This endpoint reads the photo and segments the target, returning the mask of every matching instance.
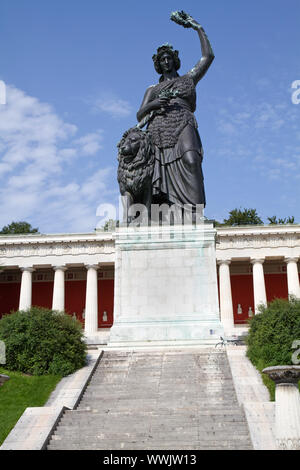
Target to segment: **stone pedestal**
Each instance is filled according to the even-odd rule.
[[[300,379],[300,366],[275,366],[273,367],[269,367],[263,370],[263,373],[267,374],[276,384],[275,396],[275,423],[276,445],[279,450],[300,450],[300,397],[298,387],[298,383]]]
[[[127,228],[120,228],[116,233],[115,296],[114,324],[111,329],[109,346],[130,345],[157,345],[214,344],[224,332],[219,317],[215,247],[215,230],[211,224],[204,224],[199,226],[178,226]]]
[[[6,375],[0,374],[0,386],[1,386],[7,381],[11,378],[10,377]]]

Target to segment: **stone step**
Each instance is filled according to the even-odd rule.
[[[125,371],[118,373],[105,373],[96,377],[95,376],[94,384],[101,384],[112,381],[112,382],[117,384],[126,383],[131,384],[137,382],[138,384],[140,377],[147,382],[158,382],[167,386],[173,383],[176,384],[194,384],[209,383],[212,387],[221,383],[225,385],[232,383],[232,378],[221,375],[218,377],[207,374],[205,377],[198,375],[200,374],[193,373],[192,376],[185,375],[181,375],[176,378],[172,375],[154,374],[150,375],[149,373],[141,374],[133,373],[130,375]]]
[[[188,404],[193,403],[195,407],[204,402],[206,406],[223,405],[238,404],[237,400],[230,400],[230,397],[226,396],[219,396],[214,395],[208,398],[207,396],[203,395],[183,393],[174,394],[165,394],[156,394],[156,400],[158,404],[166,404],[171,403],[175,400],[179,403],[184,404],[184,403]],[[82,405],[90,406],[95,403],[100,407],[104,409],[110,403],[115,403],[113,404],[122,406],[125,402],[130,403],[139,402],[147,400],[153,400],[153,393],[149,394],[141,392],[139,393],[133,393],[129,400],[128,395],[124,395],[102,396],[98,394],[88,394],[82,402]]]
[[[117,419],[107,420],[104,419],[99,421],[77,420],[72,420],[64,421],[58,428],[57,432],[61,429],[65,429],[70,430],[73,426],[77,429],[86,430],[87,428],[100,429],[107,431],[107,428],[115,431],[126,432],[133,429],[144,432],[145,430],[154,429],[162,430],[180,428],[178,429],[197,428],[203,430],[214,429],[212,430],[233,429],[240,429],[244,427],[247,429],[244,419],[239,417],[234,420],[230,419],[231,420],[224,419],[222,422],[209,419],[201,419],[203,420],[195,419],[176,419],[172,420],[167,423],[164,423],[158,420],[154,421],[150,420],[140,424],[138,420],[122,421],[118,421]]]
[[[99,444],[108,442],[112,443],[129,442],[133,443],[136,442],[150,442],[151,444],[158,443],[164,444],[166,442],[171,442],[178,443],[178,437],[182,443],[183,442],[193,443],[210,442],[212,445],[217,442],[220,446],[222,443],[235,442],[235,446],[241,443],[245,443],[249,444],[249,436],[245,433],[241,435],[231,435],[229,439],[225,432],[215,435],[202,433],[198,436],[194,433],[180,435],[179,433],[170,435],[160,434],[157,436],[150,434],[146,436],[142,436],[142,432],[134,436],[120,435],[114,435],[114,437],[106,436],[100,433],[95,435],[81,436],[69,435],[71,436],[59,435],[55,435],[51,438],[51,442],[69,442],[77,445],[91,443],[99,443]]]
[[[119,420],[120,426],[123,422],[124,424],[139,421],[137,420],[143,419],[146,423],[150,422],[154,423],[157,422],[163,424],[169,422],[195,422],[199,424],[202,422],[206,422],[214,424],[216,423],[245,421],[244,416],[239,414],[231,415],[221,415],[217,416],[203,415],[187,415],[181,414],[168,419],[167,415],[159,417],[149,416],[141,414],[138,415],[134,414],[130,416],[114,415],[100,414],[102,415],[96,415],[92,418],[88,417],[77,417],[73,416],[69,418],[65,418],[61,423],[66,423],[66,424],[70,422],[75,423],[77,422],[98,423],[100,424],[108,422],[118,422]]]
[[[153,411],[154,410],[147,411],[146,409],[130,411],[126,410],[123,412],[117,412],[115,409],[108,412],[99,410],[92,411],[82,410],[77,410],[70,414],[68,412],[64,414],[63,419],[66,420],[70,418],[77,420],[83,419],[86,420],[90,419],[91,421],[99,418],[104,417],[111,419],[120,419],[128,420],[130,416],[135,416],[139,419],[148,418],[154,419],[156,418],[162,420],[171,419],[174,417],[179,419],[183,416],[190,416],[198,418],[199,420],[208,417],[212,419],[221,421],[225,419],[234,419],[239,417],[245,419],[239,408],[228,408],[226,409],[222,407],[211,410],[204,408],[200,410],[195,409],[190,412],[185,409],[186,408],[176,410],[176,414],[173,410],[166,408]]]
[[[238,450],[253,450],[252,446],[246,442],[242,442],[238,444],[234,441],[228,441],[220,443],[216,445],[212,444],[210,441],[194,442],[187,441],[189,442],[168,441],[164,443],[160,442],[115,442],[109,441],[105,443],[89,443],[91,442],[76,444],[65,442],[53,441],[48,448],[50,450],[171,450]]]
[[[237,403],[237,400],[235,396],[230,398],[230,395],[218,393],[213,393],[209,394],[201,393],[194,392],[188,393],[188,391],[170,392],[168,395],[167,391],[161,392],[157,390],[151,388],[149,391],[145,390],[138,390],[140,389],[129,391],[131,390],[126,390],[125,393],[113,393],[112,397],[108,394],[102,395],[98,393],[94,392],[87,392],[87,395],[83,398],[81,403],[92,400],[100,406],[103,403],[105,403],[111,400],[115,402],[117,400],[123,401],[125,400],[130,401],[134,401],[137,397],[140,401],[143,397],[139,398],[136,396],[142,393],[144,395],[150,400],[168,401],[169,396],[169,401],[173,401],[173,399],[194,401],[195,400],[198,402],[203,399],[207,403],[213,403],[221,398],[228,399],[233,403]]]
[[[227,413],[225,411],[230,409],[230,403],[222,403],[212,402],[209,404],[200,401],[195,404],[186,401],[174,400],[171,402],[158,401],[154,400],[152,402],[137,398],[133,401],[125,400],[107,403],[107,407],[100,403],[96,403],[91,400],[84,403],[84,408],[88,407],[95,413],[104,413],[113,412],[124,413],[129,409],[135,408],[135,412],[146,412],[150,413],[155,405],[157,405],[157,409],[161,410],[161,413],[168,414],[173,408],[175,405],[180,412],[195,413],[198,411],[205,412],[205,409],[212,408],[216,411]],[[236,410],[232,409],[232,413]]]
[[[235,433],[241,429],[248,429],[245,423],[242,419],[235,421],[224,421],[223,426],[219,426],[219,423],[214,423],[210,421],[200,422],[196,420],[195,421],[187,420],[183,421],[177,420],[166,424],[158,422],[146,422],[141,424],[137,421],[128,423],[122,422],[118,423],[117,420],[110,422],[105,420],[103,423],[99,423],[71,421],[60,425],[56,431],[56,433],[65,432],[71,432],[75,429],[82,432],[89,432],[89,429],[96,430],[107,433],[108,432],[116,432],[127,433],[130,431],[134,430],[134,432],[147,432],[154,429],[158,432],[162,429],[164,433],[167,430],[175,430],[198,429],[201,425],[201,431],[214,431],[233,430]]]
[[[111,393],[117,392],[132,391],[132,385],[137,389],[143,390],[141,389],[155,388],[162,392],[165,391],[170,391],[170,385],[174,385],[173,382],[164,382],[161,380],[150,380],[144,379],[142,384],[139,380],[129,381],[127,380],[126,384],[112,384],[109,386]],[[189,390],[192,392],[196,392],[208,395],[212,393],[217,393],[221,392],[227,394],[233,393],[235,389],[231,385],[231,381],[227,385],[223,380],[221,386],[219,382],[215,384],[210,383],[209,390],[204,390],[199,382],[192,383],[186,382],[179,382],[175,384],[177,390]],[[90,392],[97,391],[95,392],[102,391],[108,394],[107,384],[100,383],[98,384],[95,380],[92,384],[88,385],[85,393]]]
[[[165,433],[166,429],[163,430],[158,427],[154,428],[146,432],[146,430],[136,430],[133,432],[129,432],[129,428],[127,428],[127,432],[120,432],[116,428],[115,432],[105,432],[104,428],[83,428],[80,433],[69,428],[64,428],[56,431],[52,437],[55,441],[63,438],[75,442],[81,442],[84,435],[84,439],[90,439],[92,443],[95,440],[123,440],[127,441],[154,438],[158,441],[163,440],[167,437],[168,439],[173,438],[189,438],[192,440],[224,440],[228,439],[228,435],[229,429],[225,428],[221,430],[204,429],[199,434],[198,427],[182,428],[183,427],[174,428],[167,428],[168,434]],[[239,440],[248,439],[248,428],[240,426],[236,432],[230,427],[231,436],[230,434],[231,439]]]

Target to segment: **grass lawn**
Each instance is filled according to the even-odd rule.
[[[12,372],[0,367],[0,374],[8,375],[11,378],[0,387],[0,446],[7,436],[27,407],[35,407],[43,406],[61,378],[60,376],[46,375],[48,376],[31,376],[18,372]]]

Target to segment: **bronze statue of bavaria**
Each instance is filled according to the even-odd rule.
[[[194,114],[196,107],[196,87],[207,71],[214,59],[214,53],[203,27],[184,11],[171,13],[171,20],[185,27],[195,29],[200,39],[202,56],[195,66],[181,77],[178,72],[180,65],[179,52],[167,43],[159,47],[153,56],[154,68],[160,76],[158,84],[150,86],[146,91],[140,108],[137,113],[138,124],[136,128],[140,131],[146,125],[147,140],[151,140],[149,159],[139,163],[139,172],[145,171],[145,187],[136,188],[134,183],[135,179],[140,182],[140,178],[135,178],[134,159],[131,160],[133,170],[132,174],[125,174],[122,170],[123,156],[119,146],[119,165],[118,180],[120,184],[121,194],[127,198],[127,207],[136,203],[144,203],[148,207],[152,204],[168,204],[183,208],[189,205],[192,209],[199,205],[205,206],[205,193],[202,169],[203,149]],[[132,132],[133,137],[137,140],[137,133]],[[149,174],[151,174],[151,183],[149,189]],[[126,137],[130,136],[127,130]]]

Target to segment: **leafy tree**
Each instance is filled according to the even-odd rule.
[[[250,321],[249,333],[246,339],[248,348],[247,355],[254,365],[261,371],[266,367],[281,365],[292,365],[294,360],[293,355],[295,352],[294,342],[300,339],[300,300],[290,296],[289,300],[281,299],[276,299],[267,306],[261,305],[259,308],[260,314],[255,315]],[[272,399],[274,399],[275,386],[273,382],[263,374],[263,380],[268,387],[271,394]]]
[[[271,216],[273,217],[268,217],[269,225],[282,224],[295,224],[295,220],[294,216],[285,218],[284,219],[280,218],[277,221],[277,216]]]
[[[119,225],[119,221],[118,220],[110,219],[109,220],[105,222],[105,223],[101,228],[103,231],[108,232],[114,231]]]
[[[224,225],[224,224],[214,219],[212,219],[212,221],[215,227],[220,227]]]
[[[256,209],[246,209],[242,210],[236,208],[229,212],[229,216],[228,219],[224,219],[223,224],[226,225],[231,226],[254,225],[261,225],[264,223],[258,215]]]
[[[290,296],[289,300],[283,299],[276,299],[270,303],[267,307],[262,305],[259,307],[260,314],[255,315],[250,321],[250,325],[249,334],[247,338],[248,349],[247,356],[256,364],[263,360],[264,366],[287,365],[291,365],[293,352],[292,345],[295,340],[299,340],[300,336],[300,300]]]
[[[9,234],[22,234],[35,233],[39,233],[38,228],[34,228],[28,223],[24,221],[19,221],[21,222],[13,222],[10,224],[6,226],[4,226],[0,232],[0,234],[6,235]]]

